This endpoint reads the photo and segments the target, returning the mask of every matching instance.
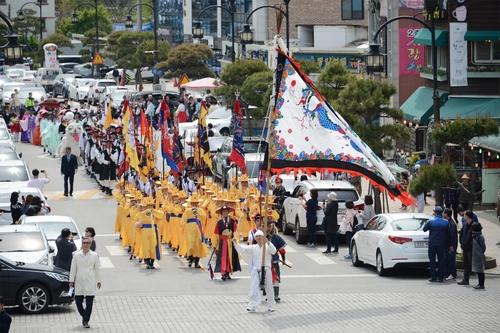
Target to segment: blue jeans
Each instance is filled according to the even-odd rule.
[[[445,260],[446,256],[446,248],[443,246],[429,246],[428,250],[428,254],[430,262],[431,279],[436,280],[443,280],[445,272],[446,266]],[[437,258],[437,263],[436,261]]]
[[[446,271],[445,275],[446,277],[450,275],[452,275],[455,279],[457,275],[456,272],[456,250],[452,251],[450,251],[449,248],[447,252],[446,250]]]
[[[354,232],[348,231],[346,231],[345,235],[347,244],[349,249],[349,255],[351,255],[351,241],[353,233]]]

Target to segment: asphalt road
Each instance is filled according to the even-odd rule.
[[[404,270],[388,277],[379,277],[372,267],[354,267],[344,257],[348,249],[343,245],[338,255],[323,255],[324,245],[321,239],[317,248],[311,249],[296,243],[293,237],[284,236],[288,244],[287,260],[294,268],[282,267],[281,303],[273,314],[251,315],[244,313],[249,284],[248,266],[243,263],[243,271],[236,274],[232,281],[211,280],[206,269],[208,258],[202,260],[202,269],[188,268],[185,261],[167,248],[163,248],[163,255],[155,270],[147,270],[144,265],[131,261],[114,233],[114,226],[116,205],[113,199],[102,194],[82,169],[75,178],[75,196],[67,198],[62,195],[63,181],[59,171],[59,161],[44,154],[40,147],[17,144],[30,168],[46,169],[51,180],[44,190],[52,209],[52,214],[73,216],[81,230],[92,225],[97,231],[97,251],[101,259],[103,286],[97,298],[96,314],[91,322],[92,329],[104,332],[136,332],[145,328],[153,332],[180,331],[224,331],[236,329],[244,331],[373,331],[444,331],[468,327],[474,331],[474,323],[481,323],[483,332],[500,332],[497,312],[500,304],[500,278],[493,275],[486,278],[486,291],[478,291],[451,283],[431,284],[426,271]],[[63,332],[80,330],[79,320],[74,306],[52,308],[48,313],[38,316],[27,316],[14,310],[13,332]],[[469,308],[472,312],[469,320],[463,316]],[[405,321],[408,326],[400,328]]]

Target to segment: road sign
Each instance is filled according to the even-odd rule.
[[[104,60],[102,56],[98,53],[97,53],[94,58],[93,61],[93,65],[100,65],[104,64]]]

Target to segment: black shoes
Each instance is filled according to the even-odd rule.
[[[86,328],[90,328],[89,324],[87,323],[89,322],[83,322],[83,327]]]
[[[333,252],[332,251],[326,250],[321,253],[325,254],[329,254]]]
[[[461,285],[469,285],[469,282],[465,281],[461,280],[463,281],[461,281],[456,284]]]
[[[437,280],[436,279],[432,279],[432,278],[427,281],[432,282],[437,282]]]
[[[474,289],[479,290],[484,290],[485,289],[484,285],[477,285],[473,287]]]

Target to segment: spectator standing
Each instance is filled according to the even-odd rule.
[[[347,241],[348,247],[348,254],[344,256],[344,259],[351,259],[351,246],[350,246],[354,228],[355,222],[354,218],[355,220],[356,213],[354,209],[354,203],[351,201],[347,201],[345,204],[346,208],[346,212],[343,218],[343,227],[345,231],[346,243]]]
[[[442,217],[443,209],[439,206],[434,206],[433,213],[434,217],[429,220],[424,227],[422,231],[429,231],[428,254],[430,262],[431,277],[429,281],[432,282],[443,282],[446,267],[445,263],[446,257],[446,247],[449,243],[448,235],[449,229],[449,222]]]
[[[323,226],[325,234],[326,240],[327,249],[322,253],[327,254],[332,253],[331,248],[333,241],[334,249],[333,253],[338,253],[338,238],[337,234],[338,228],[338,219],[337,221],[338,207],[337,196],[335,192],[330,192],[328,195],[328,203],[324,210],[324,215]]]
[[[443,218],[447,220],[449,225],[449,239],[447,251],[446,256],[446,270],[445,274],[446,278],[445,280],[447,281],[451,280],[456,279],[456,254],[458,242],[458,238],[457,223],[452,219],[453,212],[451,208],[444,209]]]
[[[120,75],[119,71],[116,67],[114,70],[113,68],[112,74],[113,78],[115,81],[117,86],[119,85]]]
[[[318,208],[318,192],[315,190],[311,190],[310,193],[311,198],[306,201],[301,193],[302,204],[306,211],[306,219],[308,235],[308,242],[307,247],[315,247],[316,233],[317,212]]]
[[[460,232],[460,242],[462,250],[463,262],[463,269],[464,273],[462,281],[458,282],[459,285],[469,285],[469,280],[470,274],[472,270],[472,255],[473,249],[472,230],[472,226],[474,222],[473,218],[474,216],[471,211],[465,211],[465,221]]]
[[[71,153],[71,148],[66,146],[66,151],[65,155],[61,159],[61,173],[64,177],[64,196],[68,197],[68,192],[71,197],[73,193],[74,176],[78,166],[77,159],[75,155]],[[68,181],[69,183],[69,193],[68,190]]]
[[[70,287],[75,287],[75,301],[78,311],[82,318],[82,324],[84,328],[89,328],[89,321],[91,316],[94,298],[96,294],[97,290],[101,288],[100,267],[100,263],[98,255],[90,249],[92,242],[90,238],[85,237],[82,241],[82,249],[74,253],[70,271],[69,283]],[[85,299],[85,307],[82,305]]]
[[[43,194],[43,188],[46,184],[50,182],[50,180],[47,175],[46,171],[44,170],[33,169],[32,172],[33,178],[29,181],[27,186],[30,187],[34,187],[38,188]],[[44,176],[40,178],[40,172]]]
[[[73,254],[73,252],[77,250],[76,246],[73,241],[71,232],[69,228],[65,228],[61,230],[61,234],[56,240],[57,251],[58,251],[56,256],[54,266],[64,269],[68,271],[70,270]]]
[[[364,200],[364,206],[363,211],[362,213],[357,215],[358,221],[359,223],[360,221],[359,220],[360,218],[364,226],[366,226],[369,220],[375,216],[374,203],[373,197],[370,195],[365,195]]]
[[[22,215],[23,204],[19,202],[19,192],[16,191],[11,193],[10,202],[10,210],[12,218],[12,224],[16,224],[19,220]]]
[[[7,333],[9,332],[12,320],[11,316],[7,313],[4,307],[5,304],[3,296],[0,296],[0,333]]]
[[[478,279],[478,285],[474,286],[474,289],[484,289],[485,275],[484,271],[485,269],[485,255],[486,246],[484,237],[481,232],[482,228],[481,224],[477,223],[472,225],[472,244],[473,242],[472,251],[472,272],[477,273]]]
[[[90,250],[94,251],[95,253],[96,249],[96,245],[95,238],[96,233],[94,228],[92,227],[87,227],[85,230],[85,237],[90,238],[92,241],[90,248]]]

